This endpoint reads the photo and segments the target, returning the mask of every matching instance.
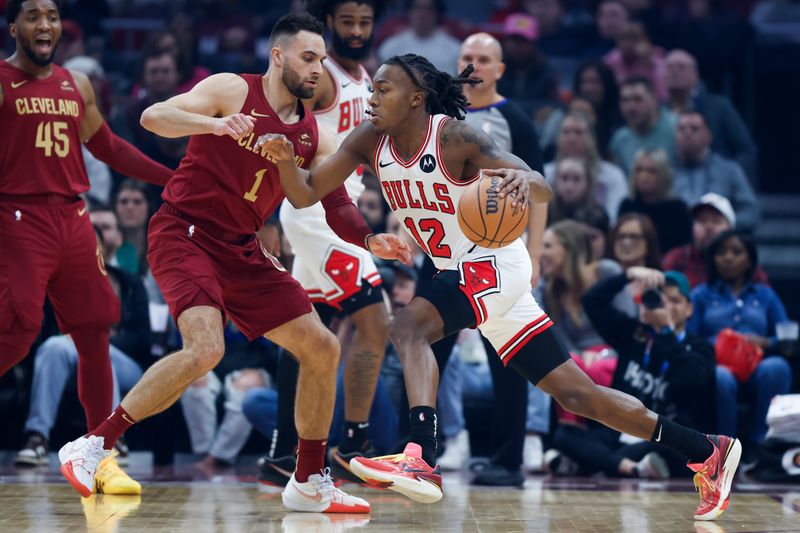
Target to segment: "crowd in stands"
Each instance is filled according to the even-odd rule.
[[[796,1],[645,0],[403,0],[392,3],[377,28],[369,70],[395,54],[414,52],[453,74],[465,64],[465,37],[482,30],[499,39],[503,53],[476,67],[499,78],[486,81],[501,100],[470,109],[467,119],[543,174],[555,190],[532,284],[537,301],[556,322],[559,335],[576,361],[596,383],[634,394],[648,407],[697,430],[740,436],[748,463],[767,434],[766,412],[773,397],[796,390],[790,354],[780,352],[775,327],[789,319],[762,266],[751,234],[760,221],[758,145],[738,108],[744,51],[756,31],[791,40],[800,34]],[[94,85],[99,107],[114,130],[164,166],[177,168],[188,140],[161,138],[140,127],[139,118],[145,107],[187,90],[213,72],[264,72],[269,28],[287,9],[304,10],[303,2],[228,1],[91,0],[61,2],[64,30],[57,62],[86,74]],[[437,349],[442,375],[439,397],[443,468],[472,468],[480,485],[521,485],[526,470],[655,478],[686,475],[689,471],[666,449],[629,439],[566,412],[502,363],[476,330],[466,330]],[[146,261],[148,220],[160,204],[160,188],[120,177],[84,150],[90,182],[91,216],[112,285],[121,302],[122,316],[111,337],[115,406],[146,368],[181,344]],[[264,339],[251,343],[229,323],[223,364],[187,388],[178,408],[186,421],[189,449],[207,470],[235,464],[255,428],[264,447],[275,427],[277,397],[272,383],[280,350]],[[4,448],[18,447],[18,464],[46,464],[60,416],[81,416],[64,408],[62,399],[76,396],[77,349],[49,315],[31,356],[0,381],[0,389],[22,386],[25,400],[0,398],[23,407],[26,414],[1,442]],[[399,358],[389,344],[371,416],[371,438],[380,452],[400,450],[407,427],[407,404]],[[380,272],[392,308],[404,307],[432,274],[432,264],[417,248],[413,266],[383,263]],[[389,212],[376,178],[368,172],[358,206],[372,229],[406,234]],[[291,268],[292,247],[273,223],[263,233],[273,232],[282,263]],[[657,294],[642,294],[641,280],[653,275],[664,278]],[[352,324],[344,320],[333,324],[342,343],[349,342]],[[746,369],[728,355],[734,349],[758,359]],[[795,34],[776,31],[778,21],[795,22]],[[149,449],[148,438],[131,438],[131,449]],[[341,386],[332,428],[341,428]],[[124,442],[117,446],[123,460],[128,450]]]

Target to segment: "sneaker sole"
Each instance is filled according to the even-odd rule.
[[[77,479],[73,472],[72,467],[70,463],[61,464],[60,471],[63,476],[78,493],[84,498],[88,498],[92,494],[92,490],[84,485],[79,481]]]
[[[740,441],[735,438],[730,447],[723,466],[724,474],[721,492],[719,502],[713,509],[706,513],[701,515],[694,515],[694,519],[703,521],[712,520],[721,515],[727,507],[729,502],[731,488],[741,457],[742,449]]]
[[[14,462],[15,465],[26,466],[45,466],[49,465],[49,460],[47,457],[41,458],[37,458],[22,456],[23,457],[17,456]]]
[[[353,473],[370,485],[388,489],[402,494],[414,501],[421,503],[434,503],[440,500],[443,496],[442,490],[434,483],[424,480],[412,479],[406,476],[396,475],[381,471],[372,469],[363,465],[354,458],[350,463],[350,468]]]
[[[282,501],[284,506],[293,511],[301,512],[320,513],[362,514],[367,514],[371,512],[370,506],[355,505],[349,506],[335,502],[315,503],[309,498],[293,498],[287,491],[291,490],[287,484],[287,489],[282,494]]]

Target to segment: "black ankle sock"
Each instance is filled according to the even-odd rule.
[[[355,422],[345,421],[344,428],[344,434],[342,442],[339,447],[339,451],[346,454],[361,451],[368,438],[367,434],[369,426],[369,422]]]
[[[429,466],[435,466],[436,462],[437,436],[437,419],[435,409],[427,406],[418,406],[410,409],[409,421],[410,427],[410,441],[420,445],[422,448],[422,457]]]
[[[697,431],[680,425],[659,415],[655,430],[650,440],[666,446],[685,456],[691,463],[700,463],[705,461],[713,452],[713,446],[706,435]]]
[[[295,426],[294,413],[297,381],[299,368],[297,361],[286,351],[282,350],[278,360],[276,376],[276,385],[278,394],[277,427],[273,440],[270,456],[274,458],[291,455],[298,441],[298,437]]]

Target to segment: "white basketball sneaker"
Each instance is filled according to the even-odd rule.
[[[60,470],[62,474],[73,487],[85,498],[91,496],[95,483],[95,475],[99,462],[111,453],[103,449],[104,437],[88,435],[67,443],[59,450],[58,454],[61,465]]]
[[[293,473],[282,494],[282,501],[287,508],[295,511],[325,513],[369,513],[371,509],[369,503],[360,498],[349,495],[335,487],[328,467],[319,474],[310,475],[306,483],[297,482]]]

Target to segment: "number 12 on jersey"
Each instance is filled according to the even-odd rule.
[[[446,244],[442,244],[442,240],[446,237],[442,222],[434,218],[421,219],[418,224],[418,230],[413,218],[406,216],[404,223],[421,249],[426,253],[434,257],[447,258],[453,257],[450,246]],[[423,241],[420,235],[420,231],[425,232],[431,232],[427,239],[427,243]]]

